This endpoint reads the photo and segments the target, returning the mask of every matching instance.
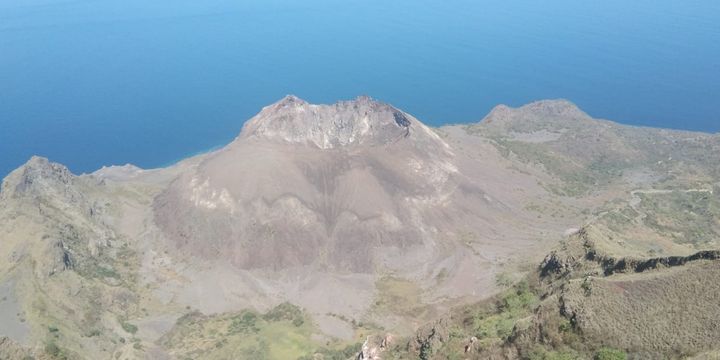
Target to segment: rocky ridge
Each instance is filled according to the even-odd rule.
[[[363,145],[370,146],[387,145],[407,137],[414,136],[419,132],[423,135],[433,137],[433,140],[440,142],[436,135],[416,119],[398,109],[365,96],[349,101],[344,101],[331,105],[318,105],[310,104],[294,96],[290,95],[278,102],[263,109],[259,114],[248,121],[244,126],[239,139],[254,138],[298,144],[312,145],[320,149],[334,149],[342,147]]]

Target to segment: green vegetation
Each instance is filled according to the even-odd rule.
[[[67,360],[68,358],[67,354],[53,341],[49,341],[45,346],[44,349],[45,353],[53,359],[58,360]]]
[[[668,194],[640,194],[642,201],[640,205],[641,210],[646,214],[645,221],[646,225],[672,237],[675,242],[701,245],[717,241],[720,237],[720,228],[717,223],[717,219],[720,218],[720,200],[717,195],[699,191],[674,191]]]
[[[561,148],[557,148],[545,143],[532,143],[515,141],[502,137],[495,137],[495,144],[505,157],[515,156],[520,160],[526,163],[542,166],[547,172],[555,176],[560,180],[559,184],[546,184],[548,190],[558,195],[574,197],[584,195],[598,186],[606,186],[620,178],[629,164],[621,159],[609,156],[590,157],[586,158],[580,154]]]
[[[127,322],[123,321],[121,321],[121,327],[127,332],[131,334],[135,334],[138,330],[138,328],[137,326]]]
[[[623,351],[611,348],[604,347],[598,350],[594,356],[594,360],[627,360],[627,354]]]
[[[362,344],[359,343],[355,344],[349,345],[343,348],[334,349],[330,348],[323,348],[316,350],[313,355],[306,355],[298,358],[298,360],[316,360],[318,355],[323,360],[345,360],[353,357],[361,351]]]
[[[656,257],[664,254],[675,255],[686,255],[693,250],[702,250],[720,247],[720,198],[717,194],[711,193],[708,185],[698,185],[697,188],[678,190],[651,190],[633,192],[631,201],[619,201],[607,204],[598,214],[598,219],[593,225],[597,246],[604,254],[618,257]]]
[[[480,312],[474,315],[473,324],[475,336],[479,339],[491,340],[498,339],[503,340],[510,336],[515,325],[518,320],[529,315],[532,307],[538,304],[539,300],[537,296],[530,289],[526,281],[522,281],[514,286],[511,290],[505,293],[498,301],[496,310],[492,313],[488,314]]]
[[[282,320],[290,321],[294,325],[298,327],[303,325],[304,321],[304,315],[302,309],[297,306],[292,304],[288,302],[285,302],[280,304],[263,315],[263,319],[267,321],[284,321]]]
[[[94,275],[100,278],[114,278],[116,279],[120,277],[118,273],[113,269],[109,267],[100,266],[96,266],[98,267],[95,267],[95,271]]]
[[[421,319],[425,317],[427,308],[423,304],[421,298],[422,290],[418,285],[411,281],[393,276],[385,276],[376,281],[376,287],[377,291],[372,312],[379,314],[392,314],[410,317],[417,319]]]
[[[241,333],[246,334],[252,333],[256,333],[260,330],[257,326],[258,315],[251,311],[244,311],[239,314],[232,317],[231,322],[228,328],[227,333],[230,335]]]
[[[89,337],[93,337],[100,336],[102,333],[102,331],[98,329],[89,329],[84,335],[84,336]]]
[[[240,358],[244,359],[253,360],[264,360],[269,358],[270,351],[270,347],[265,339],[260,339],[257,344],[249,346],[240,350]]]
[[[592,294],[592,281],[590,277],[585,277],[582,282],[581,284],[581,288],[583,289],[585,296],[591,296]]]
[[[468,357],[464,350],[469,340],[474,337],[478,349],[485,349],[498,346],[509,340],[516,327],[525,327],[527,318],[532,315],[540,301],[535,289],[531,287],[528,281],[522,281],[515,284],[494,298],[480,303],[456,309],[452,315],[453,322],[428,332],[428,337],[431,333],[433,339],[443,338],[441,342],[430,339],[417,344],[416,355],[421,359],[464,359]],[[408,348],[400,341],[390,348],[387,354],[382,358],[393,359],[406,359],[415,357],[408,354]]]
[[[53,342],[49,342],[51,343],[46,344],[45,348],[45,352],[49,355],[55,357],[59,355],[61,351],[61,349]]]
[[[224,359],[229,358],[256,359],[285,359],[310,358],[317,353],[322,354],[327,359],[340,359],[345,353],[353,351],[355,345],[340,342],[318,343],[313,337],[318,331],[302,309],[290,303],[282,303],[263,314],[250,310],[245,310],[235,313],[208,316],[195,312],[189,313],[180,318],[173,329],[160,340],[161,344],[179,358],[189,358]]]
[[[478,358],[500,358],[509,351],[517,351],[518,358],[533,360],[575,360],[582,359],[605,360],[627,360],[628,354],[624,351],[609,347],[596,347],[603,343],[603,339],[612,339],[618,344],[617,336],[625,339],[638,337],[633,334],[627,324],[623,325],[623,331],[619,332],[607,321],[601,324],[600,337],[589,337],[577,328],[569,318],[559,312],[558,301],[572,301],[570,308],[583,308],[576,301],[596,302],[611,296],[606,293],[612,288],[603,285],[603,295],[586,295],[582,283],[589,283],[581,278],[575,278],[558,289],[569,297],[562,300],[555,294],[541,302],[539,294],[548,290],[544,283],[523,281],[497,296],[494,300],[456,309],[449,319],[448,323],[436,325],[431,331],[424,333],[429,338],[412,338],[408,340],[416,345],[410,348],[406,347],[407,342],[392,347],[383,357],[389,359],[403,359],[416,358],[430,360]],[[617,308],[628,309],[627,304],[603,304],[604,311]],[[661,295],[664,287],[637,284],[637,286],[649,286]],[[464,353],[467,346],[472,346],[473,356]],[[625,281],[621,285],[633,293]],[[532,338],[537,336],[542,338],[541,344]],[[647,322],[635,319],[632,324]],[[653,331],[658,327],[650,326],[647,331]],[[576,289],[566,294],[566,289]]]
[[[496,275],[495,281],[498,286],[502,288],[507,288],[511,286],[512,284],[512,277],[508,274],[503,272]]]
[[[603,220],[607,225],[609,229],[615,232],[620,233],[624,231],[628,230],[628,228],[633,226],[633,220],[640,215],[630,207],[625,207],[618,211],[610,211],[603,216]]]

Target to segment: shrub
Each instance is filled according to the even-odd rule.
[[[55,344],[55,343],[51,342],[45,345],[45,352],[49,355],[55,357],[57,357],[61,352],[60,348]]]
[[[232,321],[228,329],[229,334],[258,332],[259,330],[256,324],[258,317],[254,312],[248,311],[243,311],[242,313],[232,318]]]
[[[571,329],[572,331],[572,323],[568,320],[563,318],[560,323],[558,327],[558,330],[561,332],[565,333],[570,331]]]
[[[50,341],[52,342],[47,343],[44,349],[46,354],[50,356],[51,358],[59,360],[67,360],[67,356],[66,355],[61,348],[57,346],[54,342]]]
[[[598,350],[593,358],[596,360],[627,360],[627,354],[623,351],[611,348],[604,347]]]
[[[301,317],[299,317],[292,320],[292,324],[297,327],[299,327],[303,325],[304,323],[304,319]]]
[[[110,267],[105,267],[100,265],[96,265],[89,270],[92,277],[103,279],[101,278],[110,278],[119,279],[120,277],[116,270]]]
[[[514,287],[513,291],[502,298],[500,302],[500,311],[505,312],[515,313],[519,311],[530,307],[537,302],[537,297],[531,290],[527,282],[525,281],[521,281]]]
[[[585,296],[589,296],[592,295],[592,283],[590,277],[586,277],[581,284],[581,287],[584,291]]]
[[[262,316],[263,319],[267,321],[291,321],[294,326],[299,327],[304,324],[304,317],[303,310],[299,307],[288,302],[284,302],[272,309]]]
[[[84,335],[87,337],[93,337],[101,335],[101,330],[97,329],[91,329]]]
[[[138,327],[135,325],[123,321],[121,324],[122,328],[127,332],[131,334],[135,334],[138,330]]]
[[[285,302],[278,305],[263,315],[263,319],[267,321],[279,321],[284,320],[291,321],[299,317],[303,317],[302,309],[299,307],[288,302]]]

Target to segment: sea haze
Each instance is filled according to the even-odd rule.
[[[88,172],[107,164],[133,163],[143,167],[163,166],[185,156],[231,141],[245,121],[265,105],[291,92],[311,102],[329,102],[367,94],[396,105],[432,125],[478,121],[496,104],[520,105],[536,99],[568,98],[592,115],[631,124],[720,132],[720,2],[716,0],[606,0],[598,1],[556,0],[336,1],[242,0],[0,0],[0,177],[38,153],[68,165],[74,172]]]

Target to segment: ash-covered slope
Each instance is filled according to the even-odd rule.
[[[155,200],[155,221],[180,248],[209,259],[223,258],[244,269],[285,269],[296,266],[309,266],[341,272],[372,273],[381,268],[413,270],[457,253],[458,244],[446,238],[460,229],[485,232],[499,226],[492,223],[512,214],[511,207],[490,199],[480,183],[464,175],[450,146],[433,131],[411,116],[391,106],[364,97],[331,105],[312,105],[294,97],[288,97],[264,109],[246,124],[241,134],[232,144],[209,156],[194,169],[181,175]]]

